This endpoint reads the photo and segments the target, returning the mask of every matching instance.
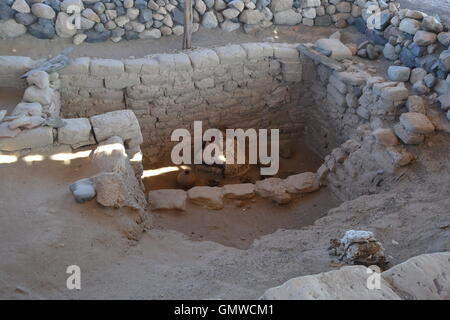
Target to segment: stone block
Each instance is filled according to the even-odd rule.
[[[87,145],[91,145],[96,143],[94,138],[92,134],[92,128],[88,118],[74,118],[72,119],[65,119],[63,120],[65,124],[64,126],[58,129],[58,142],[62,144],[66,144],[71,145],[74,149]]]
[[[149,192],[147,198],[150,206],[152,210],[178,210],[183,211],[186,209],[186,205],[187,195],[186,191],[177,189],[162,189],[160,190],[154,190]]]
[[[39,127],[32,129],[24,130],[16,136],[12,138],[0,138],[0,150],[7,151],[14,151],[31,148],[35,148],[42,147],[53,144],[53,129],[50,127]]]
[[[123,62],[119,61],[120,60],[106,59],[95,59],[90,61],[90,71],[92,75],[101,77],[110,76],[121,74],[125,71]]]

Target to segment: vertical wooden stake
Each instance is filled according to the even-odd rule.
[[[183,49],[191,49],[192,26],[193,22],[192,5],[192,0],[184,0],[184,26],[183,45]]]

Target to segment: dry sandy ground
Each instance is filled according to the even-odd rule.
[[[15,163],[0,165],[1,182],[0,187],[0,298],[67,298],[71,299],[86,298],[148,298],[153,299],[170,298],[193,299],[230,298],[240,299],[257,298],[267,289],[294,277],[333,269],[327,251],[330,239],[340,237],[348,229],[372,230],[384,245],[392,263],[396,264],[418,254],[450,250],[450,176],[447,151],[450,141],[449,135],[437,135],[416,151],[420,160],[409,167],[390,190],[382,194],[361,197],[343,204],[315,222],[314,226],[306,226],[297,230],[279,230],[256,240],[248,249],[242,250],[210,241],[192,241],[179,232],[155,228],[146,232],[138,243],[129,242],[122,234],[124,211],[99,208],[94,202],[81,205],[74,203],[67,186],[73,181],[91,174],[88,162],[85,158],[73,160],[70,166],[51,160],[27,165],[21,160]],[[73,264],[81,266],[81,291],[66,290],[66,267]],[[278,208],[267,202],[264,215],[270,214],[277,218]],[[295,203],[290,209],[306,218],[308,213],[296,210]],[[194,218],[186,223],[205,223]]]

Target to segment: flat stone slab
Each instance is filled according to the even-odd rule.
[[[179,210],[184,211],[186,208],[187,192],[183,190],[175,189],[162,189],[160,190],[153,190],[148,193],[148,202],[153,210]]]
[[[222,188],[218,187],[199,186],[189,189],[187,193],[190,201],[201,206],[209,209],[218,210],[222,209],[224,206],[223,201],[223,197]]]

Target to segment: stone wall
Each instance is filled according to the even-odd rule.
[[[0,5],[0,37],[17,37],[27,33],[42,39],[51,39],[56,37],[71,38],[76,45],[85,42],[115,41],[141,39],[157,39],[162,36],[183,34],[184,17],[183,13],[184,1],[179,0],[46,0],[37,2],[29,0],[5,0]],[[399,6],[394,0],[379,0],[373,1],[359,0],[232,0],[193,0],[193,30],[197,31],[200,25],[208,29],[219,28],[229,32],[242,28],[248,33],[275,25],[335,26],[343,29],[355,19],[362,16],[366,22],[369,17],[368,7],[375,5],[386,12],[395,12]]]
[[[160,147],[169,148],[168,142],[172,131],[177,128],[191,128],[195,120],[202,120],[204,127],[225,128],[279,128],[283,138],[291,138],[302,133],[305,120],[304,110],[298,103],[302,95],[302,65],[296,45],[254,43],[206,49],[200,49],[187,53],[154,55],[142,59],[114,60],[80,58],[60,72],[62,104],[62,113],[64,117],[87,117],[100,113],[122,109],[132,109],[137,116],[144,136],[144,144],[152,147],[154,153],[159,155]]]

